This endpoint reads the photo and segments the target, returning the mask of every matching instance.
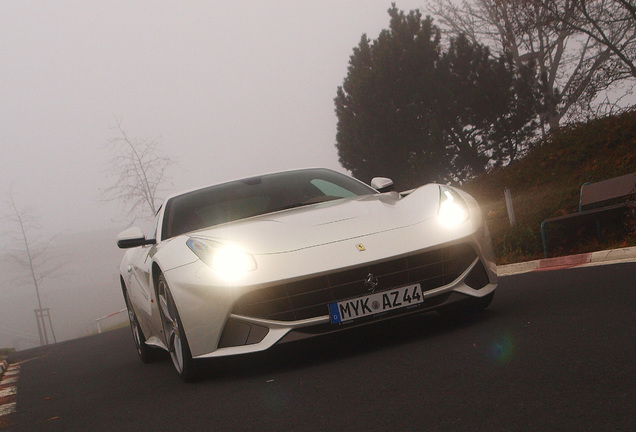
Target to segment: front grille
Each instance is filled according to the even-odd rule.
[[[377,293],[397,287],[419,282],[424,292],[450,283],[459,277],[477,257],[471,246],[463,244],[446,247],[401,258],[373,264],[294,282],[270,287],[245,294],[236,303],[232,312],[239,315],[282,321],[294,321],[327,315],[329,303],[369,294],[364,287],[364,280],[370,272],[378,279]]]

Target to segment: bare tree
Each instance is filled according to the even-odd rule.
[[[575,13],[566,13],[560,6],[561,1],[555,0],[532,0],[549,13],[554,19],[564,24],[574,31],[587,35],[598,43],[611,51],[613,60],[616,64],[610,69],[612,73],[608,78],[614,81],[631,78],[636,78],[636,1],[632,0],[572,0],[571,4]]]
[[[161,202],[157,197],[157,193],[167,180],[166,171],[173,164],[173,160],[160,154],[159,149],[160,140],[156,139],[139,139],[131,138],[123,128],[120,120],[116,119],[119,136],[110,140],[110,145],[115,155],[111,160],[109,173],[114,179],[112,186],[102,190],[102,199],[106,201],[119,201],[127,212],[125,219],[132,223],[139,218],[151,217],[157,212]]]
[[[557,128],[564,117],[571,117],[586,109],[601,95],[613,89],[613,85],[625,77],[616,71],[616,59],[620,59],[617,50],[628,56],[626,49],[633,46],[633,32],[635,21],[624,19],[614,24],[607,19],[605,25],[617,30],[612,34],[612,43],[602,42],[602,36],[587,32],[572,23],[581,23],[585,16],[581,5],[586,3],[582,0],[475,0],[458,3],[453,0],[430,0],[429,8],[438,18],[440,24],[451,34],[463,34],[474,41],[489,45],[494,55],[509,54],[517,64],[531,64],[536,68],[535,81],[542,92],[543,102],[542,125]],[[598,0],[587,3],[625,3],[627,12],[633,0]],[[553,9],[545,7],[549,3]]]
[[[17,284],[32,284],[36,293],[38,307],[35,311],[36,318],[41,345],[47,345],[49,341],[47,326],[47,318],[53,342],[56,340],[49,309],[43,307],[40,291],[43,281],[48,278],[53,278],[64,263],[55,263],[53,259],[58,254],[53,254],[50,250],[52,242],[55,238],[54,236],[45,243],[38,240],[33,240],[32,232],[38,228],[37,218],[33,215],[33,211],[30,207],[20,208],[16,203],[12,191],[10,190],[10,199],[11,213],[5,216],[7,220],[14,223],[18,231],[11,231],[8,235],[16,245],[7,252],[8,259],[24,272],[24,276],[16,279]]]

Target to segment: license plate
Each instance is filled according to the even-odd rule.
[[[406,307],[416,305],[423,302],[423,297],[420,284],[414,284],[383,292],[373,294],[357,298],[329,304],[329,309],[331,322],[335,324],[344,322],[359,318]]]

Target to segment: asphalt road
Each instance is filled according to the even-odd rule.
[[[16,413],[12,415],[10,431],[200,431],[600,431],[636,431],[636,263],[564,270],[536,272],[500,278],[500,286],[491,307],[482,314],[456,319],[441,318],[435,314],[417,316],[277,347],[267,352],[206,363],[204,380],[194,384],[183,384],[172,371],[169,359],[144,366],[137,358],[128,328],[21,354],[39,356],[21,364]]]

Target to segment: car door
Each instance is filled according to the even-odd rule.
[[[150,255],[155,246],[153,245],[139,247],[129,261],[127,269],[128,273],[128,287],[132,300],[135,305],[139,321],[147,320],[151,313],[151,303],[153,296],[150,277],[151,263]]]
[[[153,333],[149,329],[154,328],[151,324],[153,321],[153,307],[155,300],[155,295],[151,276],[152,266],[152,259],[157,247],[156,243],[137,247],[131,255],[127,265],[128,279],[127,286],[136,311],[138,320],[145,334],[148,336]],[[158,215],[154,224],[154,233],[151,235],[156,239]]]

